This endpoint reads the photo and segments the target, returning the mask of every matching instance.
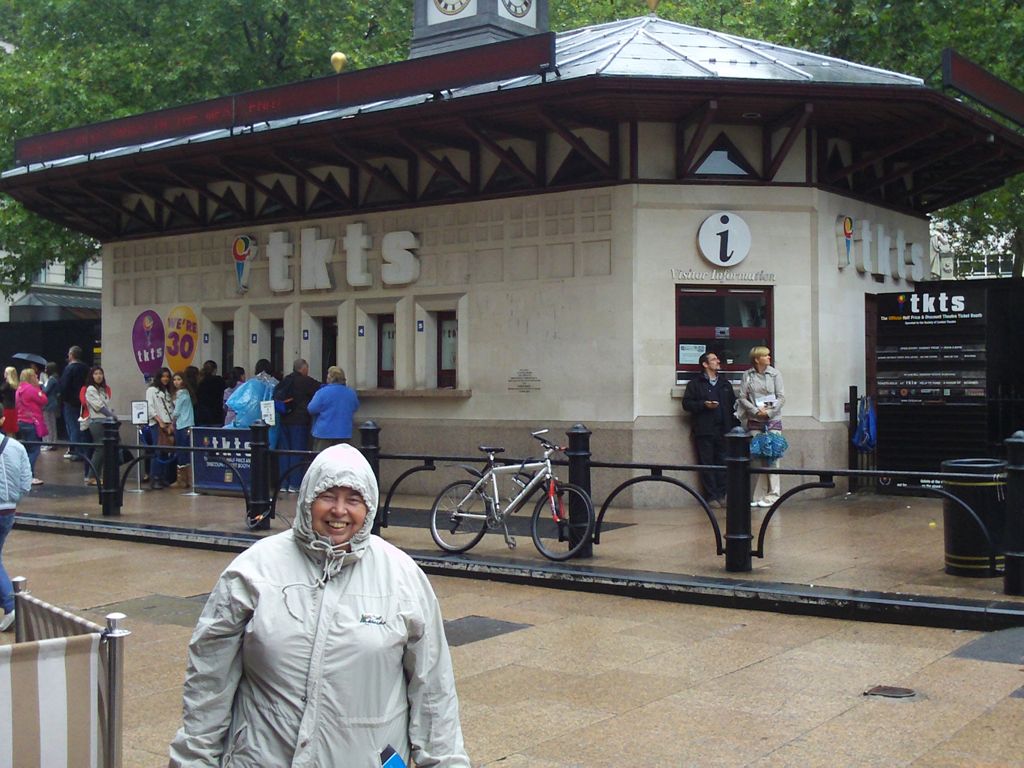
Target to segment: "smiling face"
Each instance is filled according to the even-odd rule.
[[[359,492],[347,487],[334,487],[324,491],[315,497],[311,505],[311,521],[312,529],[321,536],[328,537],[335,546],[347,544],[363,526],[368,512],[367,504]]]
[[[184,380],[181,374],[175,374],[173,378],[173,384],[175,389],[180,389],[184,388],[185,384]]]

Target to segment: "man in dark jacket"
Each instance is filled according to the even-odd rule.
[[[195,421],[197,425],[222,427],[224,423],[224,394],[226,387],[225,381],[217,372],[217,363],[208,359],[203,365],[196,393]]]
[[[739,424],[734,415],[736,398],[732,385],[725,377],[719,375],[720,361],[714,352],[706,352],[698,358],[703,371],[688,382],[683,398],[683,408],[692,415],[692,428],[699,465],[721,465],[725,463],[726,451],[725,434]],[[723,471],[702,470],[700,474],[708,502],[722,507],[726,494],[726,477]]]
[[[279,414],[280,430],[278,448],[282,450],[297,451],[308,451],[312,422],[312,418],[308,410],[309,403],[315,393],[320,388],[320,383],[308,375],[308,363],[303,359],[296,359],[293,364],[293,370],[277,386],[273,392]],[[303,457],[286,455],[280,458],[281,487],[288,492],[297,493],[304,473],[297,470],[287,473],[288,469],[297,464],[309,461]]]
[[[80,393],[88,375],[88,367],[82,360],[82,349],[78,346],[73,346],[69,349],[67,357],[68,363],[61,374],[59,382],[59,388],[62,404],[62,414],[64,418],[69,442],[76,443],[83,441],[78,421],[82,407],[80,400]],[[83,452],[89,449],[71,447],[64,457],[75,461],[82,461]]]

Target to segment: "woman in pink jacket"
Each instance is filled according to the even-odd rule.
[[[32,485],[41,485],[43,481],[35,476],[34,468],[41,449],[41,440],[48,435],[43,412],[48,400],[39,382],[36,372],[31,366],[21,372],[19,385],[16,391],[15,399],[19,436],[27,451],[33,476]]]

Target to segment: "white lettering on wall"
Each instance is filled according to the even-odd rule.
[[[334,249],[334,238],[318,239],[319,229],[312,227],[302,229],[300,235],[300,257],[301,261],[300,284],[300,290],[309,290],[328,289],[332,288],[331,281],[327,266]]]
[[[418,257],[411,250],[419,247],[419,240],[411,231],[398,231],[385,234],[382,240],[382,254],[384,262],[381,269],[382,282],[388,285],[402,285],[412,283],[418,280],[420,273],[420,263]]]
[[[901,279],[924,280],[924,247],[918,243],[908,243],[902,229],[896,229],[893,237],[883,224],[874,225],[870,220],[857,220],[841,215],[836,219],[836,239],[838,267],[841,271],[850,263],[851,257],[858,272]]]
[[[277,231],[270,234],[267,250],[267,254],[269,265],[269,273],[268,278],[271,291],[282,292],[293,290],[294,283],[289,274],[289,270],[293,248],[292,244],[287,241],[287,232]]]
[[[351,287],[368,287],[373,285],[372,275],[368,272],[367,253],[372,244],[372,238],[365,233],[365,224],[361,222],[348,224],[343,244],[347,259],[346,278]]]
[[[421,269],[419,257],[412,251],[420,246],[419,238],[411,231],[402,230],[384,233],[381,243],[381,280],[386,285],[404,285],[419,280]],[[334,255],[335,238],[319,238],[319,227],[309,227],[299,230],[299,286],[301,291],[316,290],[328,290],[333,288],[329,265]],[[342,244],[346,259],[346,280],[350,287],[371,287],[374,281],[368,263],[373,239],[366,231],[365,222],[355,222],[347,226]],[[270,289],[275,292],[291,292],[294,288],[294,246],[289,241],[289,231],[270,232],[266,251],[269,264],[268,277]]]

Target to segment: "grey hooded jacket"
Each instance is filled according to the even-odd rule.
[[[261,540],[237,558],[222,574],[206,605],[190,643],[184,695],[184,720],[170,748],[170,766],[231,766],[235,768],[274,766],[380,768],[380,753],[390,745],[409,763],[411,757],[419,768],[434,766],[469,767],[464,749],[450,657],[437,600],[425,575],[405,553],[370,533],[378,501],[378,487],[366,459],[348,444],[327,448],[313,461],[302,483],[292,530]],[[311,529],[311,503],[318,494],[335,486],[359,490],[369,509],[363,526],[350,541],[351,553],[334,546]]]

